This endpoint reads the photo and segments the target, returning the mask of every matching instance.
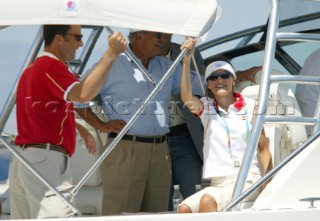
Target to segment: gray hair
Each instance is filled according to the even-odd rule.
[[[129,42],[133,42],[132,41],[134,38],[137,32],[129,32],[128,37]]]

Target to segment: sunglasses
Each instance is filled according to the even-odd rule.
[[[232,74],[228,72],[222,72],[224,73],[216,74],[212,74],[206,79],[209,80],[214,81],[218,79],[220,76],[222,79],[226,79],[230,78],[230,77]]]
[[[73,38],[77,41],[81,41],[83,37],[83,35],[81,34],[67,33],[64,35],[71,35],[75,37]]]

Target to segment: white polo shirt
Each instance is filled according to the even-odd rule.
[[[198,116],[200,117],[204,127],[204,138],[205,136],[203,152],[204,156],[203,174],[203,178],[209,178],[221,176],[229,176],[235,174],[235,167],[239,167],[245,152],[246,147],[252,127],[252,120],[256,102],[253,100],[248,98],[244,98],[238,93],[234,93],[234,96],[238,97],[238,101],[229,107],[228,112],[226,112],[217,104],[219,114],[217,113],[214,100],[206,97],[202,97],[201,100],[204,106],[204,111]],[[255,151],[251,166],[249,173],[260,175],[258,163],[257,151]],[[230,139],[228,138],[230,134]]]

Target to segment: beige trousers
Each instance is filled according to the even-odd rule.
[[[237,177],[235,176],[227,176],[223,177],[216,177],[212,179],[210,186],[205,188],[202,190],[190,196],[181,203],[186,205],[190,207],[192,213],[199,213],[199,204],[201,197],[205,194],[207,194],[214,198],[217,204],[217,211],[221,211],[228,206],[231,202],[233,192]],[[244,189],[245,190],[252,186],[252,185],[258,181],[262,177],[259,175],[254,175],[250,174],[245,184]],[[243,202],[254,201],[260,193],[259,189],[253,192],[253,193],[243,200]]]
[[[104,161],[102,165],[103,189],[103,196],[102,211],[103,215],[107,215],[125,213],[148,212],[158,212],[167,211],[168,207],[170,187],[171,183],[171,163],[167,143],[166,141],[159,144],[121,140],[110,153]],[[107,148],[113,139],[109,138],[106,146]]]
[[[73,213],[65,203],[51,191],[19,160],[14,156],[10,163],[9,174],[10,198],[11,219],[38,219],[56,217],[63,218],[68,217],[72,217]],[[64,192],[72,187],[72,181],[71,174],[68,163],[68,157],[59,152],[29,147],[23,150],[17,146],[16,150],[26,158],[33,167],[39,171],[41,175],[47,179],[51,184],[63,193]]]

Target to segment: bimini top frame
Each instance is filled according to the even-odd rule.
[[[106,0],[102,1],[98,0],[83,0],[63,1],[35,0],[22,1],[11,0],[7,2],[0,2],[0,25],[55,24],[74,24],[97,25],[111,25],[120,27],[162,32],[196,37],[200,36],[208,31],[216,19],[219,13],[219,8],[215,0],[191,0],[185,1],[183,9],[177,6],[182,2],[169,0],[158,1],[159,7],[155,7],[145,0],[139,2],[128,0]],[[73,210],[75,214],[81,215],[79,211],[70,202],[89,177],[102,162],[132,125],[139,115],[144,109],[146,105],[157,93],[173,71],[177,66],[187,50],[185,48],[159,82],[154,82],[153,79],[147,78],[156,86],[153,90],[123,129],[79,183],[71,192],[69,196],[65,197],[58,191],[36,170],[32,166],[22,155],[8,144],[4,139],[0,138],[0,141],[20,160],[50,189],[57,195],[64,200],[67,205]],[[42,44],[41,28],[29,53],[28,57],[19,74],[12,91],[1,113],[0,124],[0,131],[2,131],[11,112],[15,103],[16,91],[18,81],[23,71],[35,58]],[[97,36],[102,32],[98,29],[89,39],[90,44],[95,44]],[[85,61],[92,50],[92,46],[88,46],[82,51]],[[138,65],[142,72],[148,75],[147,71],[140,65]],[[166,16],[156,15],[166,10]],[[177,9],[178,7],[181,19],[177,19]],[[171,16],[170,23],[162,18],[167,18]],[[111,33],[113,32],[111,28],[107,27],[107,30]],[[120,16],[116,18],[111,16],[116,14]],[[168,8],[174,9],[169,13]],[[86,62],[81,64],[80,70]],[[14,7],[19,4],[21,7]]]

